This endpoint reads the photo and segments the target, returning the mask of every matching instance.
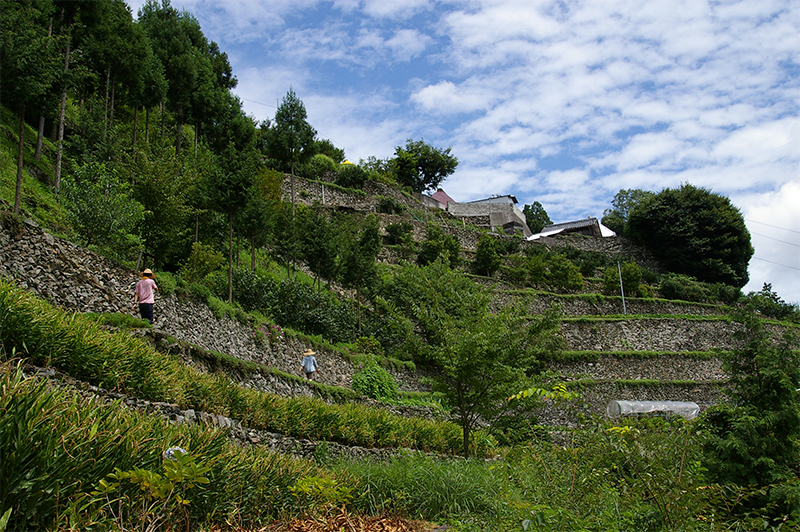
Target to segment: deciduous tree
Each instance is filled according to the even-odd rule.
[[[93,163],[79,168],[73,177],[65,178],[62,198],[69,210],[72,222],[88,245],[97,245],[104,246],[123,257],[127,247],[138,243],[139,237],[133,233],[144,217],[144,206],[133,199],[129,186],[121,177],[101,164]]]
[[[441,394],[458,415],[463,433],[463,451],[465,456],[469,455],[471,433],[481,421],[492,422],[508,407],[506,398],[524,387],[526,373],[537,371],[539,358],[546,352],[558,349],[558,319],[553,311],[528,321],[522,318],[522,313],[508,309],[500,314],[484,313],[469,314],[459,319],[449,319],[442,322],[443,328],[441,332],[444,342],[435,353],[435,360],[440,369],[434,378],[434,389]]]
[[[603,217],[601,221],[603,225],[614,231],[619,235],[628,235],[628,220],[631,212],[637,206],[655,195],[653,192],[647,191],[640,189],[621,189],[612,200],[612,209],[605,209]]]
[[[454,172],[458,164],[458,158],[450,154],[451,148],[444,149],[436,148],[426,143],[423,138],[416,142],[408,138],[405,147],[396,146],[395,157],[390,163],[398,181],[401,185],[410,187],[413,191],[418,192],[437,188],[442,181]]]

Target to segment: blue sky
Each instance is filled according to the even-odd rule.
[[[468,201],[494,194],[515,194],[521,205],[540,201],[555,223],[602,214],[621,187],[658,191],[688,182],[727,196],[744,214],[756,250],[746,291],[757,290],[767,281],[788,302],[800,301],[800,3],[789,0],[699,1],[664,0],[548,1],[498,0],[431,1],[423,0],[171,0],[197,17],[206,36],[228,54],[239,84],[234,92],[242,98],[246,111],[259,120],[273,117],[278,102],[291,86],[306,105],[310,123],[355,161],[372,156],[387,158],[410,137],[452,151],[460,160],[458,170],[441,185],[456,201]],[[129,1],[135,14],[143,0]]]

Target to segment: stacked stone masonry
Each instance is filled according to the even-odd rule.
[[[32,222],[25,222],[19,231],[0,230],[0,276],[14,279],[17,284],[56,305],[82,312],[119,312],[132,314],[132,296],[137,274],[91,252],[44,232]],[[284,372],[299,375],[301,354],[308,345],[291,338],[278,346],[259,345],[250,327],[228,318],[217,319],[204,304],[171,295],[157,298],[155,331],[200,347],[279,369]],[[609,351],[705,351],[731,348],[731,324],[721,321],[661,320],[631,320],[599,322],[564,322],[562,329],[568,350]],[[721,379],[719,368],[709,361],[693,358],[661,356],[642,360],[626,359],[612,364],[607,360],[594,367],[585,363],[555,364],[552,368],[570,379],[578,375],[590,376],[602,366],[604,378],[663,378],[707,381]],[[349,387],[354,370],[350,362],[335,354],[322,350],[317,357],[321,365],[320,383]],[[273,375],[249,376],[252,382],[244,381],[245,385],[289,395],[314,393],[310,387],[284,381]],[[588,309],[583,302],[562,303],[572,313],[615,311],[613,298],[609,298]],[[394,372],[403,390],[426,389],[412,373]],[[592,400],[594,411],[602,411],[607,400],[621,398],[614,394]],[[545,308],[555,301],[553,295],[539,298],[535,304]],[[691,313],[714,313],[705,307],[691,307]],[[690,314],[685,307],[674,306],[674,314]],[[661,399],[679,399],[668,395],[664,388]],[[652,304],[628,302],[635,306]],[[391,188],[380,192],[388,196]],[[667,313],[663,304],[660,313]]]

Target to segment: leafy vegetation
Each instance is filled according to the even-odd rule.
[[[796,516],[800,513],[800,494],[797,476],[797,465],[800,460],[800,395],[800,351],[796,351],[798,339],[787,333],[775,342],[765,331],[762,324],[752,316],[744,315],[739,318],[746,327],[741,334],[742,347],[725,354],[724,359],[725,369],[730,376],[729,403],[716,406],[705,414],[705,426],[708,432],[704,447],[704,456],[709,478],[712,482],[742,486],[757,486],[761,491],[742,504],[743,510],[763,508],[768,516],[775,518],[790,514]]]
[[[648,244],[650,251],[669,271],[692,276],[706,282],[727,284],[736,287],[743,287],[748,282],[747,265],[753,254],[750,236],[741,213],[728,198],[704,189],[685,184],[678,189],[665,189],[657,194],[645,198],[630,211],[627,223],[627,231],[635,241]]]
[[[458,158],[450,154],[451,148],[443,149],[436,148],[426,143],[422,139],[415,141],[408,139],[404,147],[395,147],[395,158],[389,161],[395,172],[398,183],[409,188],[415,192],[422,192],[429,189],[435,189],[448,176],[454,172],[458,164]]]
[[[100,330],[97,325],[77,315],[66,313],[13,288],[5,280],[0,285],[0,338],[3,353],[17,353],[28,357],[33,364],[54,367],[74,377],[99,386],[149,400],[175,403],[183,407],[213,412],[234,417],[249,426],[301,437],[311,437],[366,446],[407,446],[442,452],[452,451],[461,447],[461,431],[453,424],[392,416],[384,411],[371,409],[354,404],[344,405],[329,405],[317,399],[300,398],[289,399],[238,387],[225,376],[198,374],[176,360],[156,352],[140,341],[124,333],[110,333]]]
[[[531,231],[535,234],[540,233],[545,226],[553,224],[544,208],[537,200],[531,205],[524,205],[523,209],[523,213],[526,219],[526,223]]]
[[[20,214],[126,265],[144,261],[158,269],[161,292],[200,296],[218,317],[227,316],[254,327],[256,340],[276,351],[288,335],[362,365],[351,390],[306,382],[322,399],[288,399],[241,388],[228,375],[258,371],[298,383],[301,378],[215,352],[195,353],[218,372],[202,375],[126,334],[143,323],[120,315],[84,316],[60,311],[0,281],[0,338],[3,360],[0,393],[0,529],[142,529],[240,526],[257,527],[273,519],[308,513],[322,516],[336,509],[444,520],[459,530],[701,530],[791,528],[798,519],[797,353],[790,340],[772,340],[761,330],[766,318],[800,324],[797,306],[785,303],[767,283],[760,292],[741,294],[752,249],[739,212],[725,197],[689,185],[657,193],[621,189],[602,221],[612,229],[650,243],[665,273],[650,272],[631,258],[567,247],[521,246],[518,240],[481,234],[473,263],[463,260],[459,241],[442,227],[469,225],[437,217],[395,194],[367,199],[368,179],[409,193],[437,187],[459,164],[452,153],[411,139],[389,159],[346,164],[343,151],[316,135],[298,95],[290,87],[273,120],[255,125],[230,91],[237,84],[226,54],[205,38],[196,19],[166,2],[146,1],[136,21],[123,2],[2,1],[0,52],[4,84],[0,145],[0,197],[13,210],[0,212],[0,222],[13,235],[25,229]],[[559,320],[729,319],[720,303],[754,309],[742,350],[707,353],[617,352],[604,357],[723,357],[732,376],[732,402],[711,411],[701,423],[633,421],[617,426],[586,418],[556,433],[539,426],[525,406],[504,399],[531,385],[544,360],[595,360],[597,352],[561,352],[553,334]],[[255,448],[233,447],[222,432],[200,427],[179,427],[25,378],[16,357],[109,390],[230,416],[251,427],[319,441],[315,462],[293,460]],[[611,296],[580,293],[590,287],[615,295],[620,287],[616,262],[621,262],[626,297],[665,297],[674,305],[705,304],[719,315],[704,317],[677,314],[560,318],[554,312],[526,317],[523,306],[490,311],[491,294],[464,270],[510,282],[516,301],[545,289],[557,300],[607,301]],[[431,397],[400,393],[386,366],[432,370],[435,396],[461,424],[405,418],[353,403],[357,393],[401,404],[430,404]],[[501,457],[501,461],[439,460],[409,452],[385,461],[330,462],[324,442]],[[355,215],[310,202],[307,188],[296,194],[295,174],[374,206],[376,216]],[[695,381],[612,380],[622,389],[697,385]],[[384,221],[388,243],[409,263],[378,264]],[[524,210],[533,231],[551,220],[536,201]],[[185,460],[162,461],[162,452],[175,445],[189,450]],[[576,394],[598,381],[583,379],[564,384],[565,394]],[[429,222],[426,238],[417,245],[410,220]],[[291,173],[291,202],[281,202],[284,171]]]

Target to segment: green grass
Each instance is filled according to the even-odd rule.
[[[702,360],[707,360],[720,357],[725,352],[721,350],[714,350],[710,351],[684,351],[680,352],[658,351],[563,351],[551,354],[546,360],[562,362],[595,362],[605,357],[615,357],[621,359],[648,359],[671,356]]]
[[[12,509],[8,530],[82,529],[107,528],[110,523],[109,514],[98,501],[93,503],[91,493],[102,479],[117,468],[124,470],[139,468],[154,471],[159,470],[162,452],[173,445],[189,451],[212,470],[208,473],[211,483],[204,487],[191,489],[186,496],[192,503],[188,508],[193,522],[224,524],[226,518],[234,515],[245,524],[255,526],[289,512],[297,512],[296,502],[289,489],[302,476],[321,473],[313,462],[292,460],[257,448],[244,449],[231,443],[223,430],[200,426],[175,426],[160,418],[127,410],[117,403],[106,404],[99,400],[88,400],[71,391],[51,388],[47,383],[23,378],[20,369],[7,364],[0,365],[0,443],[3,449],[3,459],[0,463],[0,514]],[[184,520],[179,513],[172,518]]]
[[[282,457],[260,448],[231,445],[223,431],[201,426],[174,426],[163,420],[79,396],[24,377],[16,365],[0,364],[0,439],[4,459],[0,463],[0,514],[11,508],[10,529],[88,530],[114,528],[108,508],[90,494],[113,468],[159,470],[161,453],[173,444],[188,450],[210,468],[210,484],[189,489],[190,529],[202,530],[231,521],[254,529],[273,520],[310,511],[291,491],[303,479],[320,484],[325,478],[350,489],[349,512],[372,514],[383,512],[448,523],[455,532],[520,530],[524,520],[530,530],[660,530],[664,531],[723,530],[736,524],[735,508],[721,502],[723,493],[746,494],[746,489],[705,486],[699,461],[700,433],[696,424],[682,421],[615,428],[597,419],[570,431],[568,447],[535,440],[512,449],[499,461],[450,459],[438,460],[418,455],[400,456],[385,462],[367,460],[327,463],[321,453],[319,463]],[[348,433],[352,440],[378,443],[394,434],[396,419],[385,413],[367,412],[357,405],[334,406],[312,399],[289,400],[238,388],[227,378],[191,373],[168,357],[151,352],[141,343],[99,330],[96,323],[48,306],[2,282],[0,286],[0,332],[6,358],[24,354],[38,361],[57,346],[68,351],[75,362],[59,357],[59,366],[71,375],[87,370],[124,375],[125,386],[179,394],[160,398],[167,401],[185,395],[187,403],[241,419],[252,426],[291,428],[315,440],[337,440],[337,434]],[[410,420],[403,437],[408,445],[427,450],[448,445],[448,426],[457,448],[461,432],[451,425]],[[618,385],[653,386],[665,381],[619,381]],[[126,360],[147,366],[124,373]],[[135,501],[142,495],[132,488],[124,493]],[[186,515],[177,514],[172,523],[184,525]],[[323,507],[327,494],[320,492],[315,503]],[[598,381],[585,380],[570,385],[590,385]],[[102,364],[87,364],[92,357],[102,359]],[[678,385],[696,385],[688,381],[670,381]],[[14,329],[25,323],[25,336]],[[708,528],[709,520],[724,528]],[[142,352],[117,354],[116,349]]]
[[[149,328],[153,326],[146,320],[138,318],[129,314],[119,313],[87,313],[82,314],[84,318],[95,322],[99,324],[125,330],[132,329]]]
[[[713,315],[709,316],[685,314],[684,315],[672,314],[629,314],[625,315],[582,316],[572,317],[562,317],[561,321],[566,322],[587,323],[608,322],[610,323],[637,320],[654,320],[669,321],[682,320],[700,322],[732,322],[732,317],[723,315]]]
[[[350,188],[341,186],[334,183],[319,180],[305,179],[310,183],[314,183],[322,185],[330,189],[336,190],[348,194],[355,196],[362,199],[366,197],[366,192],[360,189]]]
[[[665,386],[691,387],[699,385],[724,386],[724,383],[716,380],[709,381],[703,380],[667,380],[645,379],[596,379],[586,378],[569,381],[565,383],[568,389],[586,389],[601,384],[606,384],[610,383],[615,384],[618,388],[631,387],[653,387],[653,388]]]
[[[734,501],[748,494],[746,489],[705,485],[699,459],[701,439],[695,423],[676,420],[629,421],[620,426],[593,421],[570,432],[568,446],[555,445],[536,439],[514,448],[499,461],[435,459],[418,454],[400,455],[385,461],[348,459],[332,463],[321,454],[315,460],[300,460],[274,454],[262,448],[234,445],[223,430],[196,425],[173,425],[163,419],[125,409],[119,404],[86,399],[71,390],[52,388],[48,383],[24,378],[18,365],[0,364],[0,444],[5,453],[0,465],[0,515],[10,509],[9,530],[84,530],[133,529],[133,521],[116,522],[104,500],[91,494],[114,469],[160,471],[163,450],[176,445],[188,450],[201,465],[210,467],[208,484],[191,487],[184,495],[190,502],[187,515],[179,511],[168,516],[171,526],[193,530],[226,529],[230,523],[255,530],[277,519],[321,512],[336,499],[352,513],[374,515],[384,512],[449,525],[454,532],[523,530],[560,530],[611,531],[645,530],[676,531],[741,530]],[[297,497],[292,490],[301,484],[337,487]],[[136,504],[144,495],[132,485],[121,492]]]

